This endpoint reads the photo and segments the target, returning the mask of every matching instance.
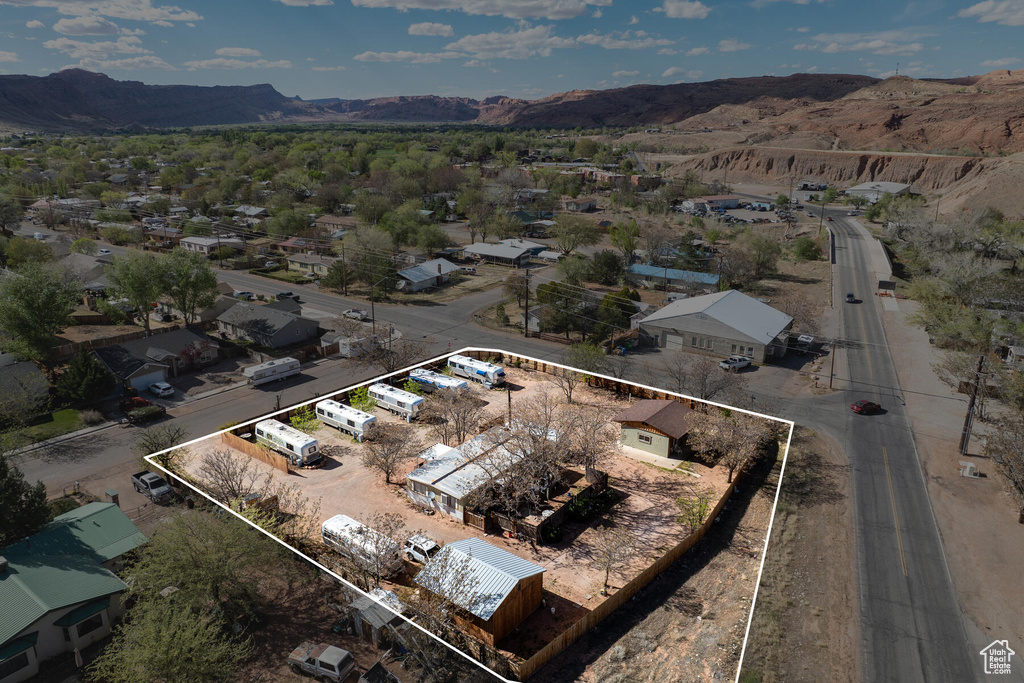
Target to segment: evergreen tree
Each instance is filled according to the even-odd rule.
[[[62,400],[72,404],[105,398],[112,392],[116,385],[116,379],[99,360],[94,354],[86,350],[82,350],[72,358],[71,362],[58,381],[58,390]]]
[[[0,518],[0,548],[33,534],[51,519],[51,513],[47,502],[45,485],[39,481],[33,486],[28,483],[19,469],[10,462],[7,455],[0,454],[0,509],[4,510]]]

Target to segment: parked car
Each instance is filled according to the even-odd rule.
[[[729,371],[737,371],[743,368],[751,365],[751,359],[745,356],[737,355],[733,355],[719,362],[719,366],[721,369]]]
[[[826,221],[831,222],[833,221],[833,217],[829,216],[830,217],[826,217]]]
[[[99,256],[107,256],[112,255],[112,250],[111,250],[107,248],[99,248],[97,254]]]
[[[299,296],[290,291],[280,292],[275,295],[278,300],[291,299],[295,301],[299,301]]]
[[[865,400],[857,400],[849,406],[853,412],[860,414],[875,414],[881,412],[881,407],[879,404]]]
[[[275,261],[267,261],[263,264],[265,268],[275,268],[279,266],[279,263]]]
[[[46,235],[42,233],[36,231],[33,235],[33,239],[40,241],[42,241],[46,239]]]
[[[292,671],[296,673],[306,673],[321,681],[331,681],[338,682],[346,680],[355,668],[355,661],[349,652],[340,648],[323,643],[317,644],[310,642],[304,642],[289,655],[288,662]]]
[[[857,300],[855,294],[852,292],[848,292],[845,297],[845,301],[848,303],[856,303]]]
[[[344,317],[356,320],[363,321],[369,319],[370,317],[366,310],[359,309],[346,309],[342,314]]]
[[[131,481],[136,491],[144,495],[155,503],[163,502],[171,499],[174,495],[174,491],[170,486],[163,478],[156,474],[147,470],[131,476]]]
[[[149,386],[149,391],[159,397],[168,397],[174,395],[174,388],[166,382],[158,382]]]
[[[464,274],[475,275],[477,271],[475,267],[459,267],[459,271]]]
[[[440,546],[432,540],[420,534],[416,534],[408,538],[403,547],[403,552],[409,560],[424,564],[440,550]]]
[[[242,299],[248,301],[252,301],[255,297],[254,293],[247,291],[233,291],[233,297],[238,299]]]

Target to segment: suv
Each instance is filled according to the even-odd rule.
[[[745,356],[737,355],[733,355],[724,360],[720,361],[719,366],[722,370],[737,371],[752,364],[751,359]]]
[[[289,655],[288,662],[292,671],[296,673],[306,673],[321,681],[333,681],[338,682],[346,680],[355,668],[355,662],[351,654],[343,649],[323,643],[317,644],[310,642],[304,642]]]
[[[422,535],[417,534],[408,538],[405,543],[403,549],[404,554],[412,561],[424,564],[436,554],[440,549],[437,543]]]
[[[852,292],[848,292],[845,297],[846,304],[847,303],[856,303],[857,300],[855,294]]]
[[[280,292],[275,295],[278,300],[291,299],[295,301],[299,301],[299,296],[290,291]]]

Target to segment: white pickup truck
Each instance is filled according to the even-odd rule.
[[[724,370],[729,371],[737,371],[743,368],[751,365],[751,359],[747,357],[738,355],[733,355],[719,362],[719,367]]]
[[[295,673],[306,673],[321,681],[345,681],[355,668],[355,662],[351,654],[343,649],[323,643],[318,644],[306,641],[290,653],[288,660],[291,670]]]

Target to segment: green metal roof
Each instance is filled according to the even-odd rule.
[[[9,568],[0,575],[0,605],[4,606],[4,618],[0,620],[0,644],[5,643],[48,612],[104,597],[123,591],[128,587],[123,582],[89,556],[75,555],[50,555],[34,554],[30,557],[8,557]]]
[[[88,504],[57,517],[27,541],[22,541],[0,550],[0,554],[9,559],[33,557],[40,555],[88,555],[101,563],[117,557],[144,544],[148,540],[117,506],[111,503],[94,502]]]
[[[0,661],[8,659],[28,649],[37,643],[38,635],[38,631],[36,631],[11,641],[0,648]]]
[[[110,596],[96,600],[81,606],[67,613],[59,619],[54,622],[54,625],[61,627],[69,627],[80,622],[93,615],[107,608],[110,604]]]

